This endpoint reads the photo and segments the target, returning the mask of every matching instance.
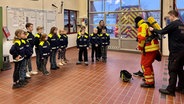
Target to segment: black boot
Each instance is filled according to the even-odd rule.
[[[23,87],[21,84],[17,83],[15,83],[14,85],[13,83],[12,89],[15,89]]]
[[[171,92],[166,89],[159,89],[159,92],[163,94],[174,96],[175,96],[175,93],[173,92]]]
[[[155,87],[154,84],[148,84],[145,83],[141,84],[141,87],[146,88],[154,88]]]

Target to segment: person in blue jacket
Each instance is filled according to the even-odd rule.
[[[64,30],[60,30],[59,33],[58,38],[59,36],[59,44],[58,42],[59,46],[58,59],[61,59],[61,62],[60,60],[59,65],[65,65],[66,63],[66,59],[65,61],[66,57],[66,49],[68,45],[68,36],[66,35],[66,31]]]
[[[43,31],[43,27],[39,26],[38,26],[36,30],[37,30],[37,34],[35,34],[35,48],[36,56],[36,60],[37,70],[40,71],[41,71],[40,57],[39,48],[38,49],[39,45],[41,36]]]
[[[84,30],[83,29],[80,33],[79,35],[78,33],[77,42],[77,47],[79,51],[78,62],[75,64],[79,65],[77,64],[82,64],[83,58],[82,60],[82,55],[84,55],[84,59],[85,65],[88,65],[88,50],[87,52],[89,45],[89,36],[86,35]]]
[[[58,31],[57,27],[52,27],[50,31],[50,34],[48,36],[48,40],[50,44],[52,51],[50,56],[51,70],[56,70],[60,68],[57,66],[56,59],[56,54],[59,47],[58,48],[58,44],[59,38],[57,32]]]
[[[21,81],[25,80],[23,79],[21,79],[20,74],[20,70],[25,68],[25,58],[24,60],[25,55],[25,51],[24,44],[22,44],[21,38],[25,37],[24,36],[24,31],[20,29],[19,29],[15,31],[15,36],[13,42],[13,44],[10,50],[10,53],[13,57],[14,64],[15,66],[14,65],[13,80],[13,87],[12,87],[13,89],[23,87],[23,85]]]
[[[109,44],[110,46],[110,35],[106,33],[106,29],[104,27],[102,30],[102,34],[100,34],[101,48],[102,57],[102,61],[106,63],[107,59],[107,49]]]
[[[50,55],[51,49],[50,44],[47,40],[48,38],[47,34],[42,34],[41,39],[40,37],[40,42],[38,47],[39,49],[40,58],[41,70],[44,75],[49,75],[49,73],[46,67],[47,66],[48,58]]]
[[[27,35],[27,40],[29,41],[30,45],[32,48],[33,50],[35,39],[33,33],[32,34],[33,28],[33,24],[31,23],[27,23],[25,26],[27,30],[28,34]],[[29,77],[30,77],[31,74],[38,74],[38,72],[37,71],[33,71],[32,68],[31,56],[28,60],[27,58],[27,64],[28,70],[26,76]]]
[[[98,56],[98,48],[100,44],[100,40],[97,28],[94,28],[93,32],[90,36],[90,41],[92,48],[91,56],[92,60],[93,63],[94,61],[94,55],[95,53],[96,61],[99,61]]]

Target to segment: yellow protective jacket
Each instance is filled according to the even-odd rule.
[[[159,50],[159,43],[157,39],[153,39],[151,42],[147,43],[146,42],[145,48],[144,48],[143,48],[145,43],[146,37],[151,35],[151,32],[149,31],[149,27],[147,23],[146,24],[144,20],[142,20],[138,22],[138,28],[139,26],[138,31],[138,46],[139,50],[143,51],[143,49],[145,49],[145,52],[150,52],[154,51]]]

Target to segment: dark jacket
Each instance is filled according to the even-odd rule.
[[[28,32],[27,36],[27,40],[28,40],[32,48],[33,48],[35,44],[34,41],[35,43],[35,38],[33,34],[31,33],[33,32]]]
[[[154,29],[154,33],[155,32],[159,34],[167,34],[168,32],[168,39],[169,43],[168,41],[169,45],[169,51],[172,53],[176,53],[184,50],[184,25],[181,20],[177,19],[179,20],[176,20],[172,22],[163,29],[162,30],[158,30]]]
[[[54,34],[49,34],[48,37],[48,41],[50,44],[51,49],[53,50],[57,50],[59,48],[58,44],[59,40],[59,38],[57,34],[53,35]]]
[[[40,41],[39,45],[38,49],[39,47],[40,54],[40,58],[43,59],[45,57],[51,56],[50,55],[51,50],[50,43],[47,41]]]
[[[102,46],[105,46],[110,45],[110,35],[106,33],[107,34],[100,34],[100,42]]]
[[[35,35],[35,48],[38,48],[39,46],[41,36],[42,35],[38,33],[36,34]]]
[[[66,48],[68,45],[68,36],[65,34],[57,36],[59,37],[59,48]]]
[[[25,58],[28,59],[32,56],[33,52],[33,49],[30,44],[28,40],[26,39],[22,39],[21,41],[23,45],[24,43],[25,54]]]
[[[90,42],[92,46],[95,46],[96,44],[100,45],[100,38],[98,34],[94,34],[94,33],[90,35]]]
[[[84,48],[89,47],[89,36],[85,35],[78,34],[77,41],[77,48]]]
[[[22,40],[18,39],[14,41],[14,43],[11,48],[9,52],[11,52],[9,53],[13,56],[13,60],[14,59],[18,56],[20,55],[23,59],[25,56],[25,51],[24,44],[20,41]]]

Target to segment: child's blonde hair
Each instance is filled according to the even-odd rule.
[[[13,42],[14,42],[18,39],[20,39],[19,35],[25,32],[23,31],[25,30],[19,29],[18,28],[15,32],[15,34]]]

